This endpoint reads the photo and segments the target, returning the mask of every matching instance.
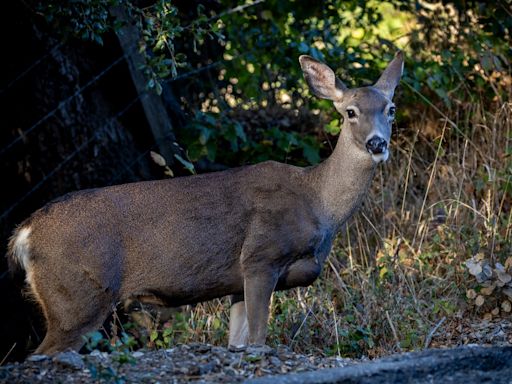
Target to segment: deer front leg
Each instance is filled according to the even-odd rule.
[[[248,340],[249,344],[254,344],[265,345],[268,318],[269,314],[269,305],[271,296],[277,282],[277,274],[273,273],[260,273],[244,277],[244,295],[246,310],[249,334]]]
[[[284,290],[294,288],[300,286],[310,286],[319,275],[321,271],[321,267],[316,258],[311,258],[307,259],[302,259],[289,266],[283,275],[279,277],[275,290]],[[233,295],[231,301],[229,331],[229,346],[240,347],[248,344],[248,326],[246,306],[242,295]]]

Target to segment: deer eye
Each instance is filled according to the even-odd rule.
[[[396,112],[396,108],[394,107],[390,107],[388,111],[388,115],[391,117],[394,117]]]
[[[351,118],[355,118],[356,116],[356,114],[354,110],[349,108],[350,109],[345,110],[347,111],[347,115],[349,119]]]

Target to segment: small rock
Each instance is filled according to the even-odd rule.
[[[200,369],[197,365],[193,365],[189,367],[188,371],[188,375],[195,376],[199,376],[200,374]]]
[[[207,363],[199,365],[199,371],[200,375],[204,375],[212,372],[215,370],[216,366],[215,362],[212,361]]]
[[[135,358],[139,358],[145,355],[144,354],[144,353],[140,351],[135,351],[137,352],[133,352],[132,355]]]
[[[280,367],[282,364],[281,360],[278,358],[274,356],[270,356],[269,359],[270,363],[275,366],[278,367]]]
[[[26,360],[29,361],[33,362],[37,362],[49,359],[50,357],[46,355],[39,354],[35,354],[35,355],[28,356]]]
[[[246,345],[241,345],[237,346],[233,345],[229,345],[228,348],[229,352],[235,352],[233,353],[242,352],[246,351],[247,347]]]
[[[54,362],[66,367],[72,368],[77,370],[81,370],[85,368],[85,364],[84,364],[82,356],[78,353],[74,351],[63,352],[59,353],[52,358]]]
[[[97,357],[104,360],[109,358],[109,354],[106,352],[100,352],[100,351],[96,349],[92,351],[91,351],[89,355],[89,356],[96,357]]]
[[[246,352],[249,354],[258,355],[274,355],[276,354],[276,350],[272,348],[267,345],[251,345],[246,348]]]
[[[196,345],[192,345],[194,352],[199,353],[206,353],[211,351],[211,346],[206,344],[194,344]]]

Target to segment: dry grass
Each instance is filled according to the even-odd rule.
[[[491,264],[511,256],[512,126],[512,104],[506,103],[491,114],[478,105],[454,112],[451,120],[444,116],[423,115],[406,128],[399,128],[393,142],[394,154],[388,163],[380,168],[369,196],[362,209],[339,236],[320,279],[311,287],[276,293],[273,298],[269,337],[270,344],[286,343],[297,351],[356,356],[364,355],[375,357],[399,351],[469,342],[462,336],[468,324],[482,318],[502,320],[510,315],[499,307],[499,297],[488,297],[484,306],[477,307],[466,298],[466,289],[480,289],[475,280],[467,271],[463,263],[477,253],[482,253]],[[167,329],[165,343],[200,341],[221,344],[227,343],[228,299],[198,305],[190,312],[186,311],[158,330]],[[163,333],[153,333],[154,342],[163,339]]]

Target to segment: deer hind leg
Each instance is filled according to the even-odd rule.
[[[103,288],[87,274],[71,274],[67,277],[61,276],[57,277],[52,275],[48,270],[38,272],[36,266],[27,273],[27,279],[29,283],[34,297],[40,304],[47,323],[47,331],[42,343],[36,350],[35,354],[52,354],[69,348],[77,350],[84,344],[83,336],[87,333],[100,327],[112,310],[114,301],[114,293],[109,289]]]
[[[242,295],[233,295],[231,299],[230,317],[229,328],[229,346],[238,347],[244,346],[248,344],[248,330],[247,313],[245,303]]]

